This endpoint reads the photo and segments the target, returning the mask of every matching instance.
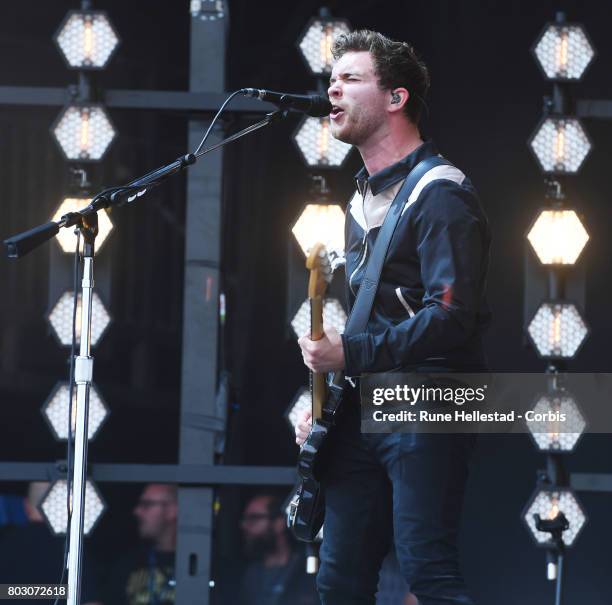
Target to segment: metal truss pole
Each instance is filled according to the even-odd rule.
[[[215,404],[217,381],[219,274],[221,227],[222,152],[215,152],[188,172],[184,281],[182,365],[179,464],[214,464],[214,435],[218,427]],[[176,560],[176,605],[208,605],[212,547],[214,490],[210,487],[181,486],[178,493],[179,501]],[[204,21],[198,18],[191,18],[190,64],[190,92],[222,92],[225,88],[225,19]],[[189,149],[196,148],[208,124],[200,121],[189,121]],[[208,142],[213,144],[222,138],[214,132]]]

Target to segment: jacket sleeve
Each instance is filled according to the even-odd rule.
[[[421,362],[430,357],[440,355],[459,346],[469,339],[473,332],[483,289],[484,256],[488,251],[485,236],[484,215],[480,214],[478,200],[473,192],[451,181],[439,180],[426,187],[409,213],[410,233],[416,238],[424,295],[423,301],[424,307],[412,317],[377,334],[365,333],[342,337],[345,357],[345,373],[351,377],[368,372],[388,371],[408,364]]]

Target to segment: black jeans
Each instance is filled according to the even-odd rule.
[[[330,443],[329,460],[322,482],[325,490],[326,505],[323,542],[320,553],[321,563],[317,584],[322,603],[326,605],[374,605],[380,566],[393,541],[402,574],[421,605],[474,605],[468,594],[458,565],[457,535],[469,458],[476,440],[474,435],[417,434],[413,433],[361,434],[359,404],[351,402],[340,419]]]

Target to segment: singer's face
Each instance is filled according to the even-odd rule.
[[[340,140],[358,147],[367,143],[386,123],[388,99],[388,93],[380,88],[371,55],[366,51],[355,52],[351,51],[344,54],[335,64],[332,71],[328,93],[330,101],[334,107],[330,116],[331,130],[334,137]]]

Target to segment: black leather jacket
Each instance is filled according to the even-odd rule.
[[[346,364],[345,373],[349,376],[400,369],[408,371],[438,368],[477,371],[487,369],[481,337],[490,320],[490,312],[485,299],[485,285],[489,262],[490,230],[475,190],[468,178],[454,166],[440,166],[427,173],[416,188],[401,218],[389,247],[372,313],[365,333],[342,337]],[[357,191],[347,209],[345,228],[346,277],[349,308],[353,305],[372,247],[381,226],[366,227],[363,209],[363,194],[367,185],[374,196],[401,183],[413,167],[423,159],[438,153],[432,142],[426,142],[399,162],[371,176],[363,169],[356,175]]]

